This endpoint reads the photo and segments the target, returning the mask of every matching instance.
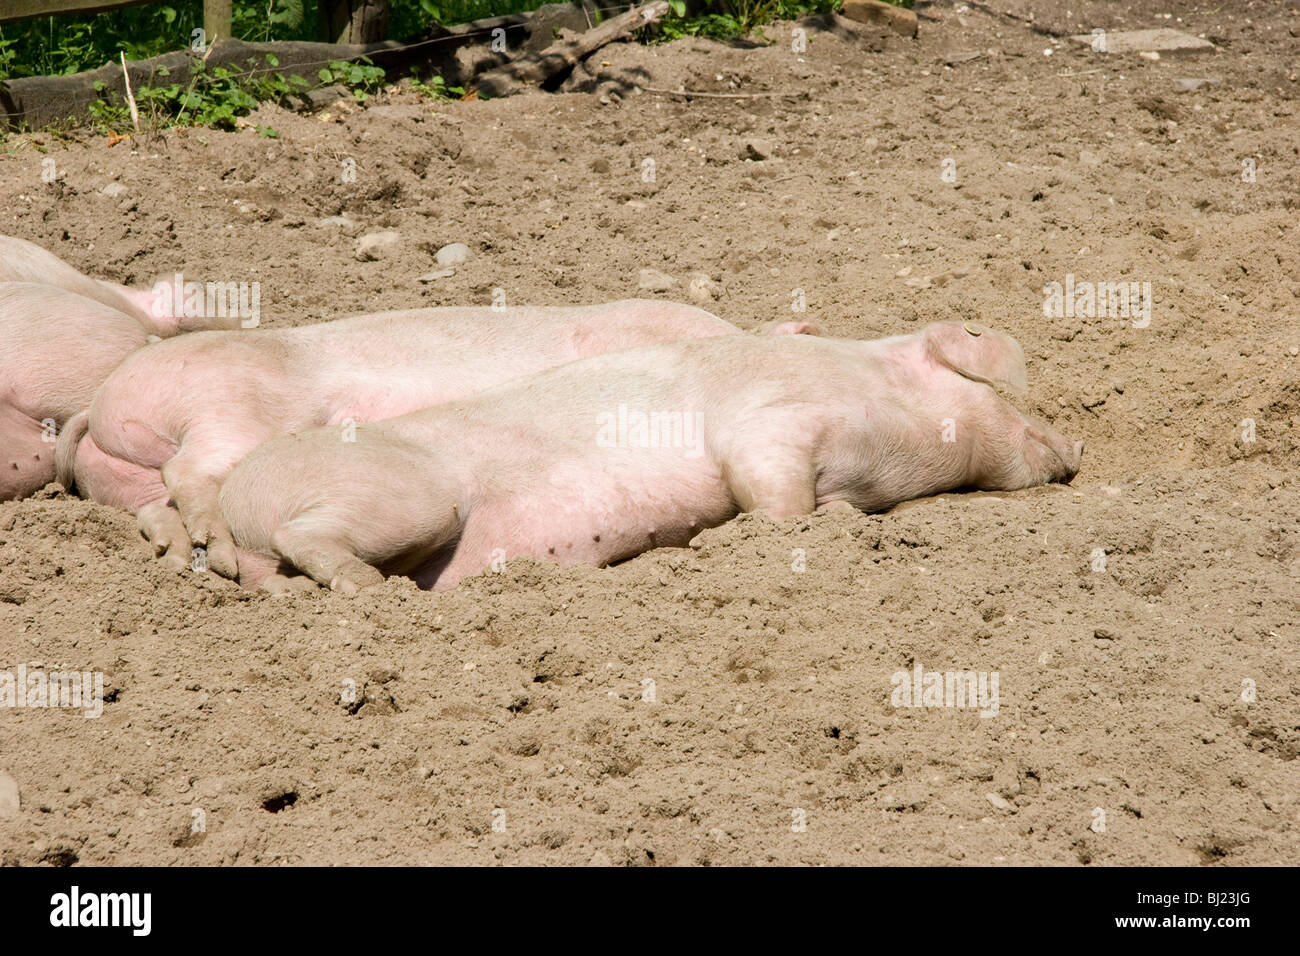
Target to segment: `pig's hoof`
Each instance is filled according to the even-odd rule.
[[[289,596],[298,593],[308,593],[318,590],[319,585],[309,577],[302,575],[286,575],[278,573],[273,573],[261,583],[261,588],[266,591],[272,596],[277,597]]]
[[[230,579],[238,579],[238,567],[237,552],[233,542],[222,540],[215,540],[210,542],[207,548],[207,554],[208,568],[223,577]]]
[[[384,582],[384,575],[377,569],[358,561],[355,566],[350,567],[345,570],[340,570],[330,582],[331,589],[349,597],[354,595],[363,588]]]
[[[178,549],[167,549],[156,556],[162,565],[172,571],[179,572],[190,570],[191,566],[191,561],[181,554]]]

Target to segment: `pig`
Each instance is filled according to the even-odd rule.
[[[159,294],[85,276],[58,257],[25,240],[0,235],[0,501],[26,497],[56,478],[56,432],[87,406],[96,389],[126,355],[152,341],[195,329],[238,327],[239,319],[176,316]]]
[[[0,501],[26,497],[56,478],[56,435],[66,422],[89,405],[96,388],[125,356],[147,344],[151,331],[135,316],[63,288],[38,282],[0,282]]]
[[[57,449],[59,478],[92,500],[134,511],[142,531],[164,562],[179,569],[189,564],[194,545],[203,546],[208,569],[236,578],[240,561],[218,506],[218,490],[229,471],[257,445],[279,435],[325,425],[348,427],[465,397],[509,380],[579,358],[630,347],[688,337],[739,335],[736,326],[693,306],[650,300],[626,300],[608,304],[577,307],[443,307],[390,312],[256,334],[200,333],[156,344],[128,358],[103,384],[86,414],[73,420],[63,432]],[[795,321],[769,331],[782,334],[816,332],[815,328]]]
[[[220,492],[219,505],[238,547],[250,553],[248,586],[291,565],[321,584],[350,595],[392,573],[412,576],[421,587],[442,590],[513,556],[603,566],[660,546],[681,547],[702,529],[722,524],[740,512],[762,511],[779,520],[829,507],[880,511],[905,500],[963,487],[1008,491],[1073,478],[1084,446],[1019,413],[998,390],[1025,388],[1025,363],[1019,344],[1006,334],[977,326],[940,323],[909,335],[868,342],[814,337],[718,337],[655,345],[585,359],[445,405],[361,426],[345,442],[336,428],[318,428],[268,441],[234,468]]]
[[[84,275],[58,257],[31,243],[14,237],[0,236],[0,282],[33,282],[57,287],[80,295],[131,317],[151,335],[168,338],[180,332],[204,329],[230,329],[239,327],[239,318],[174,315],[170,291],[163,295],[157,290],[140,290],[104,280],[97,280]]]

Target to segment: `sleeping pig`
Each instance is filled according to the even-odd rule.
[[[410,575],[424,588],[444,589],[514,556],[603,566],[661,546],[682,546],[702,529],[719,525],[740,512],[761,511],[782,519],[841,502],[869,512],[953,488],[1014,490],[1074,477],[1084,445],[1024,416],[999,394],[998,386],[1024,388],[1026,367],[1020,346],[1005,334],[971,325],[933,324],[914,334],[868,342],[805,336],[708,338],[649,346],[574,362],[464,400],[344,431],[320,427],[265,443],[235,467],[220,492],[221,511],[244,557],[246,585],[291,564],[319,583],[349,594],[392,573]]]

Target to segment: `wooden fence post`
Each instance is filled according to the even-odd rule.
[[[319,0],[319,19],[324,40],[331,43],[362,44],[386,40],[389,15],[389,0]]]
[[[225,39],[230,39],[232,35],[233,0],[203,0],[203,24],[207,43],[211,43],[218,38]]]

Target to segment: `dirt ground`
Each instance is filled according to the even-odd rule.
[[[102,137],[10,137],[0,164],[5,231],[44,244],[90,274],[141,283],[179,268],[189,277],[260,282],[266,328],[416,304],[487,303],[499,287],[512,303],[594,302],[637,295],[640,269],[659,269],[679,283],[661,296],[686,300],[691,274],[704,272],[722,288],[710,309],[744,327],[790,315],[797,288],[828,334],[866,338],[908,332],[930,321],[973,318],[1018,336],[1030,360],[1029,410],[1088,446],[1075,483],[1012,494],[948,494],[877,515],[827,513],[780,523],[745,515],[682,550],[660,550],[606,570],[518,562],[436,597],[399,578],[351,600],[325,592],[272,599],[206,574],[175,575],[154,564],[130,516],[49,490],[0,509],[0,665],[103,671],[109,699],[99,720],[64,710],[0,710],[0,767],[19,783],[22,809],[0,819],[0,853],[7,864],[1270,864],[1300,859],[1300,488],[1300,275],[1296,4],[995,0],[988,9],[935,3],[918,39],[863,40],[809,28],[806,54],[792,52],[790,23],[768,27],[772,47],[696,41],[605,48],[566,93],[438,104],[401,92],[351,112],[304,116],[264,107],[253,120],[280,133],[175,131],[109,147]],[[990,672],[1000,681],[996,716],[961,707],[895,708],[892,675],[922,669]],[[1044,316],[1044,285],[1082,280],[1151,283],[1151,319]],[[1051,35],[1160,26],[1206,35],[1217,51],[1159,58],[1090,52]],[[453,276],[423,281],[438,247],[461,240],[475,253]],[[361,263],[350,232],[398,231],[389,256]],[[633,80],[649,87],[780,96],[691,100],[628,89]],[[1179,77],[1214,81],[1179,93]],[[45,158],[62,178],[42,182]]]

